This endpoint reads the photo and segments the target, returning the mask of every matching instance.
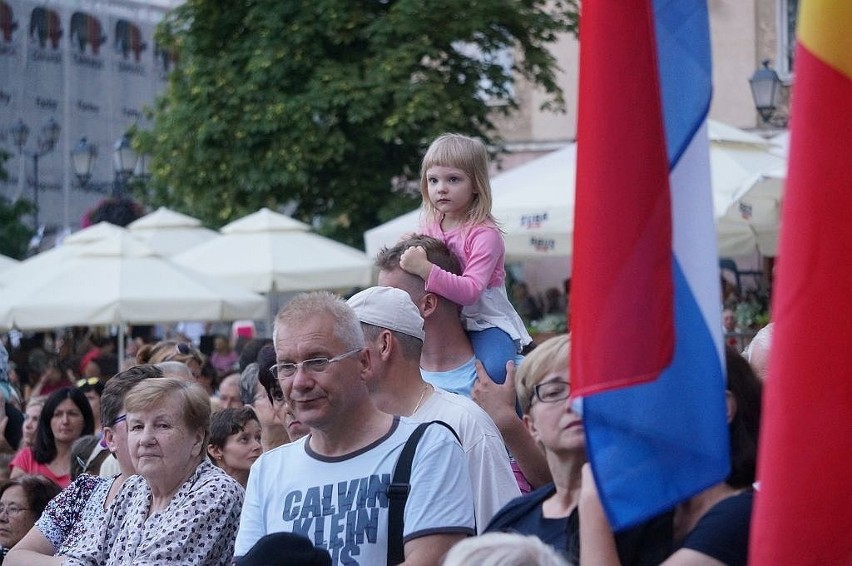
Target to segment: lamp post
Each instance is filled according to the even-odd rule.
[[[20,118],[10,129],[10,133],[20,155],[31,158],[33,162],[34,227],[37,232],[39,228],[39,159],[53,150],[59,138],[61,127],[51,116],[45,124],[37,140],[36,149],[28,151],[25,147],[31,129]]]
[[[97,156],[97,147],[87,141],[87,137],[82,137],[71,151],[71,156],[75,174],[77,177],[81,187],[85,187],[91,177],[95,160]]]
[[[137,164],[137,154],[132,148],[130,138],[126,133],[114,143],[113,162],[115,177],[115,183],[113,191],[113,197],[122,197],[127,183],[132,175]]]
[[[764,60],[761,68],[757,69],[749,80],[752,95],[755,106],[764,124],[780,127],[786,127],[787,117],[776,114],[779,96],[783,84],[776,71],[769,66],[769,60]]]

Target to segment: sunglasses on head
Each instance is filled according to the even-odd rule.
[[[99,377],[89,377],[80,379],[76,382],[76,387],[80,388],[86,386],[93,386],[101,382]]]

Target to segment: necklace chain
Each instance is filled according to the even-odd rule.
[[[415,414],[419,408],[425,396],[425,394],[429,388],[429,384],[424,382],[424,386],[419,399],[412,412],[411,415]]]

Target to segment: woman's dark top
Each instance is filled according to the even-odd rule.
[[[567,518],[552,519],[542,517],[542,503],[556,492],[554,484],[548,484],[527,495],[512,500],[494,515],[485,532],[514,532],[527,535],[534,535],[563,554],[572,563],[579,563],[579,515],[576,507]],[[635,527],[616,533],[615,537],[620,563],[625,566],[647,566],[658,565],[672,553],[672,521],[673,513],[668,512]]]

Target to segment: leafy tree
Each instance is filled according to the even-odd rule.
[[[17,259],[23,259],[26,254],[29,242],[33,235],[33,231],[25,224],[21,222],[22,218],[34,211],[33,205],[25,199],[20,199],[13,204],[5,196],[0,196],[0,254]],[[10,157],[8,153],[0,149],[0,180],[6,180],[8,176],[3,163]]]
[[[420,196],[394,189],[401,179],[417,179],[420,158],[428,142],[443,131],[459,131],[499,145],[492,118],[518,108],[511,82],[519,75],[542,87],[549,97],[545,106],[564,112],[564,101],[555,80],[556,64],[547,47],[559,33],[576,30],[577,0],[319,0],[303,1],[253,0],[223,4],[214,0],[189,0],[169,14],[158,30],[158,41],[179,53],[179,63],[171,75],[167,91],[157,102],[153,131],[137,136],[136,147],[152,151],[153,201],[195,214],[214,227],[264,206],[290,205],[304,222],[322,221],[323,229],[334,237],[360,247],[364,230],[418,204]],[[500,64],[506,52],[514,54],[512,65]]]
[[[0,254],[17,259],[25,259],[29,243],[34,234],[31,228],[20,220],[34,211],[34,206],[27,199],[20,199],[12,204],[5,196],[0,196]]]

